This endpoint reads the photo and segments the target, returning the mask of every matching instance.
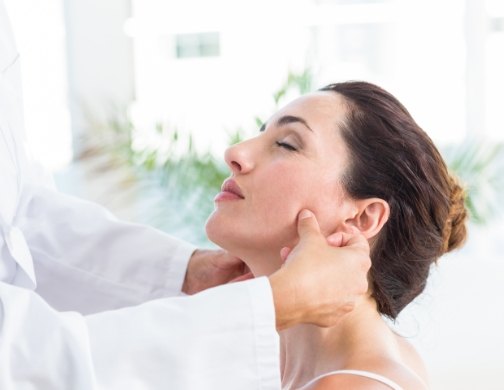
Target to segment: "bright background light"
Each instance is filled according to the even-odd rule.
[[[85,0],[6,0],[22,57],[26,126],[30,144],[35,156],[64,180],[59,182],[64,190],[93,198],[86,182],[76,185],[75,177],[66,174],[73,155],[81,153],[82,141],[97,124],[104,123],[119,110],[126,110],[141,133],[161,121],[184,133],[193,133],[197,148],[210,149],[219,156],[227,144],[228,134],[238,129],[253,133],[257,131],[256,117],[266,119],[276,109],[272,96],[285,81],[288,73],[311,69],[315,88],[335,81],[362,79],[377,83],[396,95],[441,148],[461,142],[468,137],[504,142],[503,92],[504,87],[504,3],[500,0],[382,0],[258,0],[247,2],[219,0]],[[468,244],[463,250],[442,259],[433,273],[426,293],[409,307],[398,322],[398,329],[415,343],[425,358],[431,375],[433,389],[501,389],[504,357],[504,311],[501,299],[504,295],[504,262],[501,245],[504,229],[502,220],[497,220],[484,227],[471,226]]]

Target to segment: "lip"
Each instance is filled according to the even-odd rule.
[[[221,192],[215,197],[214,201],[235,200],[244,199],[243,193],[237,183],[232,179],[228,179],[224,181],[224,182],[221,188]]]

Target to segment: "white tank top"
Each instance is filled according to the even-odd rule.
[[[311,380],[297,390],[302,390],[306,389],[322,378],[329,376],[342,374],[351,375],[355,375],[368,378],[379,382],[388,386],[394,390],[403,390],[403,388],[393,381],[385,377],[375,373],[361,370],[340,370],[336,371],[332,371],[321,375]]]

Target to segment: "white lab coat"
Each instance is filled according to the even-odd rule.
[[[41,183],[41,175],[35,172],[24,151],[19,72],[19,57],[13,41],[2,0],[0,2],[0,390],[44,389],[81,390],[108,389],[280,389],[278,338],[274,325],[275,317],[270,286],[266,278],[215,288],[191,297],[165,297],[179,294],[189,256],[195,248],[151,228],[119,221],[100,206],[61,194]]]

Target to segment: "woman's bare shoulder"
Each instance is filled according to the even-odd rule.
[[[413,348],[409,352],[413,354],[409,356],[393,356],[386,354],[382,354],[370,356],[366,359],[358,359],[348,366],[334,374],[323,377],[315,383],[310,390],[343,389],[368,390],[390,390],[395,385],[400,388],[411,390],[427,390],[427,379],[424,366],[422,360]],[[404,352],[404,347],[400,349]]]
[[[322,378],[313,384],[313,386],[308,390],[328,390],[341,389],[364,390],[390,390],[390,387],[384,384],[371,379],[354,375],[340,375],[330,375]]]
[[[415,373],[425,381],[427,380],[427,370],[423,361],[420,355],[414,346],[404,337],[396,333],[395,332],[395,336],[401,352],[401,359],[404,363],[404,365]]]
[[[350,389],[355,390],[390,390],[391,386],[377,379],[376,376],[384,379],[395,384],[403,389],[414,390],[428,390],[422,379],[406,367],[399,365],[396,366],[390,366],[386,369],[374,370],[372,371],[368,370],[362,371],[366,374],[372,374],[368,376],[357,375],[350,373],[346,374],[342,372],[336,374],[323,377],[315,383],[314,383],[310,390]]]

